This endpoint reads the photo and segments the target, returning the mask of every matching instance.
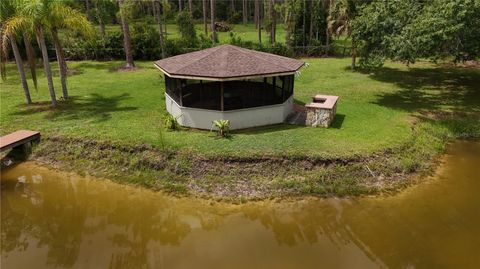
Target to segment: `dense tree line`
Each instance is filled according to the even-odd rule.
[[[407,64],[414,63],[418,58],[447,59],[459,62],[478,58],[480,53],[480,0],[474,0],[303,0],[230,0],[226,1],[204,0],[199,1],[185,0],[9,0],[1,2],[0,21],[0,72],[5,80],[5,61],[9,58],[14,58],[18,68],[27,104],[31,102],[23,61],[25,56],[36,89],[36,54],[41,56],[53,107],[57,104],[49,61],[51,56],[55,56],[59,67],[63,99],[68,99],[67,77],[68,71],[66,59],[91,59],[104,60],[125,58],[125,69],[135,68],[134,59],[151,60],[213,46],[218,43],[217,23],[222,21],[232,24],[250,24],[258,30],[258,42],[244,41],[232,31],[229,43],[249,48],[290,56],[317,56],[332,55],[332,38],[343,38],[350,43],[348,51],[352,57],[351,68],[356,69],[358,56],[362,67],[369,68],[381,66],[386,59],[401,61]],[[180,33],[180,39],[168,38],[167,24],[176,22]],[[277,42],[279,24],[283,25],[285,32],[285,44]],[[117,24],[121,30],[107,31],[107,25]],[[195,23],[203,23],[203,31],[197,33]]]

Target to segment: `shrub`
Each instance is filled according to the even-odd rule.
[[[195,47],[197,43],[197,39],[195,27],[195,24],[193,20],[187,11],[183,11],[179,13],[178,14],[176,20],[177,25],[180,32],[181,38],[185,43],[188,47]]]
[[[212,130],[214,127],[218,129],[218,133],[220,136],[221,137],[228,137],[229,133],[230,125],[230,121],[228,120],[214,120],[212,124]]]
[[[164,125],[166,129],[174,131],[179,129],[178,117],[173,117],[175,116],[169,114],[165,116],[164,121]]]
[[[241,22],[242,20],[242,13],[238,11],[235,12],[231,11],[228,16],[227,18],[227,22],[231,24],[237,24]]]
[[[137,23],[133,25],[132,37],[133,49],[133,55],[134,59],[147,60],[153,60],[161,58],[161,50],[159,40],[159,36],[158,29],[151,25],[144,22],[142,23]]]

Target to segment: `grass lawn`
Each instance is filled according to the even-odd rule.
[[[49,105],[49,96],[45,77],[40,73],[39,91],[31,90],[33,105],[26,107],[15,64],[7,64],[8,79],[0,84],[1,135],[20,129],[40,130],[46,136],[55,135],[92,138],[130,144],[151,144],[157,147],[162,145],[161,133],[166,147],[186,151],[191,151],[208,155],[242,156],[287,155],[306,155],[324,158],[347,158],[356,155],[364,156],[402,145],[412,137],[412,121],[423,111],[447,111],[480,113],[480,70],[471,68],[449,67],[440,67],[430,63],[422,62],[408,67],[395,63],[387,63],[385,67],[373,73],[351,72],[348,68],[351,59],[326,58],[322,59],[303,59],[309,64],[295,80],[295,101],[301,104],[309,101],[311,96],[317,93],[340,95],[336,119],[332,127],[327,129],[284,125],[278,125],[234,132],[230,139],[218,139],[213,132],[194,130],[185,130],[173,132],[161,131],[161,123],[165,113],[164,82],[161,72],[156,69],[151,62],[137,62],[139,69],[132,72],[120,72],[115,69],[122,66],[123,62],[68,62],[72,74],[68,79],[71,101],[61,102],[57,109],[52,110]],[[53,63],[57,96],[61,94],[57,65]]]

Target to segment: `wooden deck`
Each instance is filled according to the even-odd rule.
[[[19,130],[10,134],[0,137],[0,152],[11,149],[18,146],[28,143],[34,140],[38,140],[40,137],[40,133],[36,131],[23,130]]]

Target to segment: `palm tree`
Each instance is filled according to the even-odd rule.
[[[15,60],[17,65],[18,72],[19,72],[25,96],[26,102],[27,104],[31,104],[31,99],[29,89],[26,78],[24,70],[23,62],[18,48],[16,39],[13,35],[9,35],[8,38],[10,41],[14,55]]]
[[[133,59],[130,31],[129,29],[128,18],[128,8],[125,4],[125,0],[118,0],[118,2],[120,9],[120,17],[122,25],[123,36],[124,42],[124,47],[126,59],[126,64],[125,68],[128,69],[134,68],[135,66]]]
[[[217,37],[216,39],[215,19],[215,0],[210,0],[210,4],[211,20],[212,41],[213,45],[214,43],[215,45]]]
[[[47,80],[51,101],[53,107],[57,106],[56,98],[51,70],[45,38],[45,29],[48,29],[49,24],[50,6],[54,0],[17,0],[15,3],[15,7],[17,11],[14,16],[9,19],[5,22],[5,28],[4,35],[8,36],[19,31],[28,32],[33,29],[37,38],[37,42],[41,50],[45,74]]]
[[[37,81],[36,68],[36,54],[31,42],[30,33],[24,32],[23,34],[23,38],[26,51],[27,58],[29,65],[29,66],[31,73],[32,80],[34,84],[35,89],[38,89]]]
[[[352,31],[352,22],[357,14],[357,7],[362,0],[336,0],[331,3],[330,9],[330,13],[328,17],[328,29],[330,33],[335,33],[337,37],[344,35],[347,37],[345,38],[351,37]],[[354,38],[352,36],[351,42],[351,55],[352,57],[351,68],[355,70],[356,64],[356,43]]]
[[[6,72],[4,64],[7,59],[8,55],[7,45],[9,40],[13,51],[15,60],[20,77],[22,85],[24,91],[25,99],[27,104],[31,104],[31,98],[29,89],[20,52],[18,47],[16,38],[20,32],[18,29],[7,29],[3,22],[7,21],[16,15],[17,9],[11,2],[7,1],[3,1],[0,5],[0,18],[2,23],[0,23],[0,44],[2,68],[2,79],[6,79]]]
[[[63,47],[58,36],[58,29],[65,29],[72,30],[85,36],[89,37],[94,33],[91,25],[86,16],[78,11],[71,8],[65,5],[60,1],[53,1],[49,6],[49,13],[47,18],[49,27],[52,35],[52,39],[55,47],[60,73],[60,78],[61,82],[63,99],[67,100],[68,98],[67,80],[68,70],[64,55]]]

